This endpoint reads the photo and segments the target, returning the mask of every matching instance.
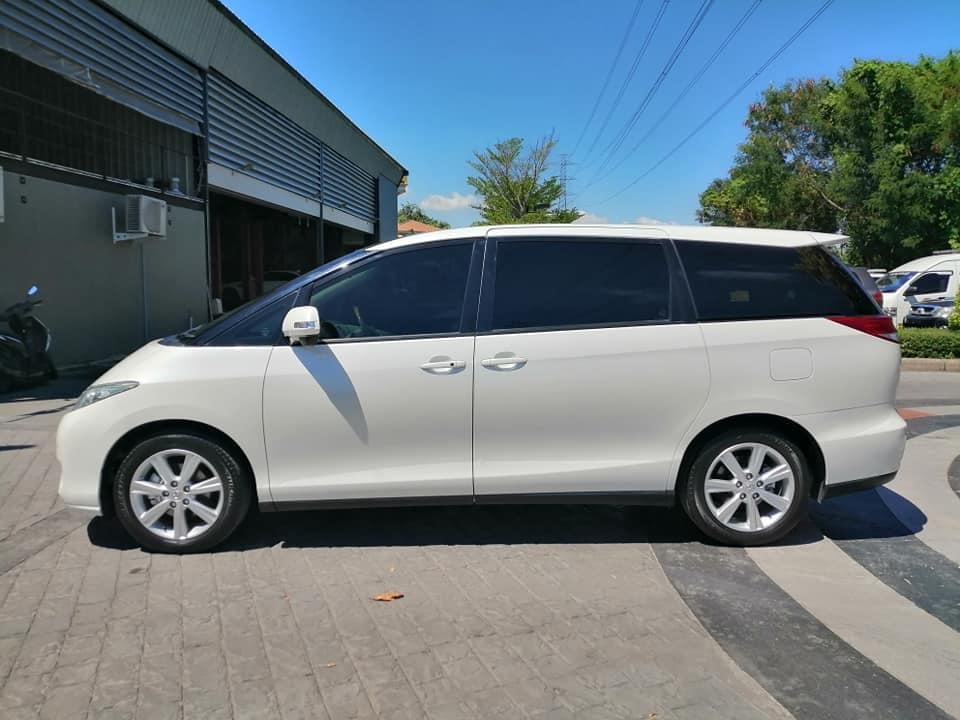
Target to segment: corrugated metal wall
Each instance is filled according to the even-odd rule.
[[[146,115],[198,135],[203,132],[204,106],[204,76],[199,70],[91,0],[0,0],[0,48],[9,50]],[[209,153],[211,162],[321,203],[367,221],[376,221],[378,211],[378,177],[321,141],[319,136],[211,68],[206,74]]]
[[[280,113],[218,74],[211,72],[208,76],[208,93],[209,151],[210,161],[247,174],[271,184],[313,199],[321,198],[321,143]]]
[[[215,72],[208,74],[208,97],[209,149],[210,161],[312,199],[364,219],[374,221],[377,216],[377,180],[355,163],[330,148],[267,104]]]
[[[1,0],[0,5],[0,46],[59,73],[104,95],[165,123],[175,125],[195,134],[199,133],[203,115],[203,87],[201,73],[190,64],[164,48],[90,0]]]
[[[377,180],[351,161],[325,145],[324,144],[322,172],[323,203],[368,220],[375,220],[377,216]]]
[[[405,173],[404,168],[382,148],[368,137],[322,94],[301,77],[249,30],[231,16],[221,4],[204,0],[98,0],[103,4],[111,7],[158,38],[202,70],[215,69],[284,114],[299,126],[355,162],[374,177],[384,175],[397,186]],[[344,64],[365,61],[363,49],[357,46],[354,53],[340,58]]]

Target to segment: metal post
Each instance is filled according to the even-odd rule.
[[[142,292],[142,304],[143,320],[144,342],[150,341],[149,326],[146,271],[145,252],[144,241],[139,241],[140,249],[140,265]]]

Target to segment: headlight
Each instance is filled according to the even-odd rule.
[[[953,307],[941,307],[935,311],[935,316],[942,318],[948,318],[953,311]]]
[[[73,409],[83,408],[99,401],[137,387],[140,383],[131,381],[126,381],[92,386],[86,389],[79,398]]]

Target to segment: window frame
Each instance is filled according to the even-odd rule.
[[[350,343],[410,340],[453,337],[473,334],[476,326],[476,309],[480,286],[484,247],[484,238],[467,237],[441,241],[426,242],[376,253],[352,263],[347,267],[304,285],[301,289],[295,306],[309,305],[313,293],[373,263],[395,255],[441,247],[464,245],[472,246],[469,261],[466,286],[458,331],[442,333],[429,333],[341,338],[321,338],[320,343],[332,345]]]
[[[675,249],[669,238],[655,237],[606,235],[602,236],[539,233],[535,235],[515,235],[487,238],[477,316],[477,335],[500,335],[629,327],[640,327],[695,323],[692,303]],[[500,244],[513,242],[551,242],[637,244],[658,245],[663,251],[668,276],[669,315],[667,319],[578,324],[553,325],[521,328],[496,329],[492,327],[498,249]]]

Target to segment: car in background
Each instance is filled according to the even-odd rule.
[[[926,257],[919,258],[904,264],[892,270],[876,283],[883,294],[882,308],[898,324],[902,324],[904,318],[909,312],[912,305],[951,299],[956,296],[960,285],[960,253],[948,250],[938,252]]]
[[[883,300],[883,296],[878,287],[877,282],[870,269],[863,267],[856,267],[848,266],[848,268],[857,279],[863,288],[876,302],[879,307],[882,307]]]
[[[903,319],[903,326],[908,327],[947,327],[950,314],[954,311],[955,299],[948,299],[921,303],[911,304],[910,310]]]
[[[878,280],[886,275],[888,271],[884,268],[869,268],[868,271],[869,275],[876,280]]]

